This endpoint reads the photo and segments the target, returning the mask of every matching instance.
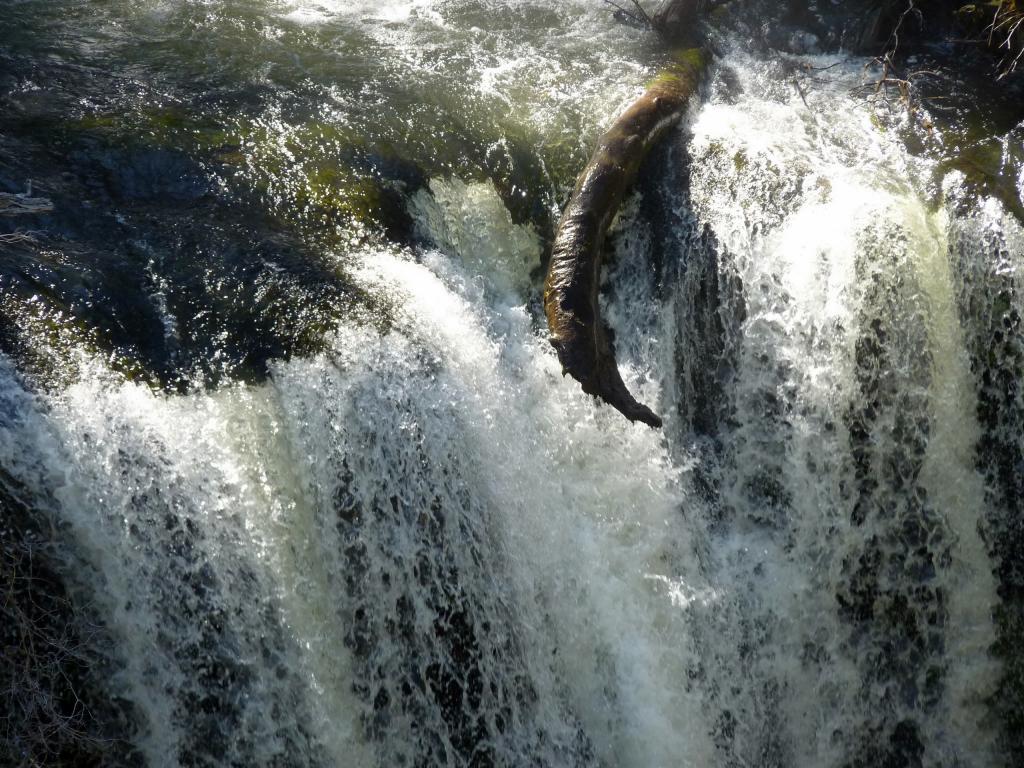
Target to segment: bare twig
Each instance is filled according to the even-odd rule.
[[[605,3],[615,8],[616,12],[615,16],[621,20],[620,16],[631,20],[638,25],[643,26],[650,26],[650,21],[645,12],[642,17],[627,9],[612,0],[604,0]]]
[[[0,639],[4,647],[4,664],[0,665],[0,754],[17,755],[17,765],[45,765],[66,764],[60,759],[61,753],[98,754],[102,749],[101,739],[88,731],[89,714],[70,673],[73,667],[83,668],[95,661],[87,648],[96,629],[80,619],[66,596],[54,594],[50,582],[34,562],[36,545],[29,539],[0,538]]]
[[[647,24],[649,26],[653,26],[653,21],[642,6],[640,5],[639,0],[632,0],[633,4],[636,8],[640,15]]]

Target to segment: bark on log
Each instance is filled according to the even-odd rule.
[[[649,150],[680,120],[690,99],[696,94],[707,57],[701,48],[676,49],[673,62],[650,83],[643,95],[622,113],[603,137],[580,177],[559,224],[545,286],[544,301],[552,342],[565,372],[580,382],[584,391],[605,401],[632,421],[640,421],[658,429],[663,421],[648,407],[638,402],[626,388],[616,364],[610,332],[600,315],[598,298],[603,249],[608,229]],[[694,19],[698,3],[672,0],[652,19],[654,28],[668,41],[677,42]]]

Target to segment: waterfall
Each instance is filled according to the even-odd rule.
[[[718,264],[722,343],[684,341],[683,373],[728,365],[728,397],[705,454],[716,507],[705,523],[711,580],[732,584],[735,601],[704,621],[716,628],[703,659],[714,677],[749,676],[744,686],[721,686],[716,743],[729,764],[846,764],[856,754],[855,764],[989,765],[995,762],[984,704],[993,693],[997,673],[988,652],[996,590],[978,524],[985,516],[985,487],[973,464],[979,429],[972,413],[973,388],[954,293],[945,210],[924,200],[920,180],[925,174],[847,93],[857,81],[836,73],[827,87],[804,97],[751,60],[736,54],[730,86],[697,117],[690,151],[693,228],[706,227],[713,240],[682,251]],[[811,60],[821,70],[839,61]],[[708,280],[699,263],[691,269]]]
[[[1009,765],[1006,731],[1022,692],[997,646],[1024,625],[1019,553],[1024,445],[1020,321],[1024,230],[1000,200],[971,192],[962,176],[908,152],[896,126],[880,122],[855,92],[864,62],[837,57],[760,55],[726,39],[704,102],[654,161],[613,228],[605,305],[627,386],[667,417],[664,433],[628,423],[563,377],[535,310],[543,236],[514,216],[495,180],[436,174],[404,201],[416,230],[412,246],[356,238],[347,250],[327,253],[372,300],[333,323],[319,352],[271,361],[267,378],[170,392],[127,378],[93,347],[76,348],[73,383],[40,389],[0,355],[0,482],[20,488],[55,548],[69,591],[95,618],[96,685],[120,712],[126,726],[115,764],[157,766],[386,766],[825,767]],[[279,4],[287,24],[314,29],[345,13],[372,18],[375,35],[435,37],[444,20],[439,4],[419,1],[338,9],[336,2]],[[541,100],[536,69],[499,50],[481,79],[500,102],[516,83],[526,104]],[[604,120],[630,93],[601,91],[604,69],[583,95]],[[570,117],[555,109],[529,117],[538,132],[562,133]],[[179,329],[161,298],[167,333]]]
[[[142,385],[112,381],[101,371],[31,409],[31,425],[4,424],[5,453],[47,466],[65,534],[87,567],[125,669],[109,685],[139,710],[141,747],[148,765],[180,760],[205,764],[593,764],[597,761],[663,765],[701,742],[698,696],[685,688],[694,661],[685,623],[664,589],[685,589],[687,534],[679,511],[684,499],[658,434],[630,429],[566,386],[523,306],[488,299],[481,281],[467,278],[449,256],[427,251],[417,263],[403,253],[364,253],[366,286],[390,291],[401,305],[386,336],[356,319],[338,329],[327,354],[277,365],[265,386],[229,386],[211,394],[160,396]],[[620,470],[639,457],[641,470]]]

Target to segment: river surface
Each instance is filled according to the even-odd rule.
[[[667,418],[664,432],[630,424],[565,378],[545,337],[539,294],[552,227],[597,137],[666,59],[648,32],[616,23],[601,2],[503,0],[5,0],[0,3],[0,185],[53,200],[54,212],[5,221],[0,253],[0,512],[32,529],[84,627],[83,701],[103,701],[86,752],[100,766],[552,766],[743,768],[995,768],[1024,762],[1024,393],[1023,125],[994,112],[969,133],[939,101],[908,105],[876,93],[866,58],[762,49],[742,23],[714,36],[717,55],[702,101],[652,159],[613,227],[604,305],[628,387]],[[0,766],[83,764],[50,755],[7,712]],[[16,524],[0,544],[19,547]]]

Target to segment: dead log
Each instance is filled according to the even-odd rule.
[[[565,209],[556,234],[544,292],[544,303],[553,345],[565,372],[580,382],[584,391],[605,401],[632,421],[640,421],[658,429],[663,422],[651,409],[637,401],[626,388],[616,364],[610,331],[601,318],[598,299],[603,251],[607,232],[629,188],[634,184],[641,164],[651,149],[680,119],[697,90],[708,58],[703,50],[696,47],[677,47],[695,25],[703,0],[670,0],[651,19],[651,25],[674,49],[672,62],[648,86],[643,95],[621,114],[600,140]]]

